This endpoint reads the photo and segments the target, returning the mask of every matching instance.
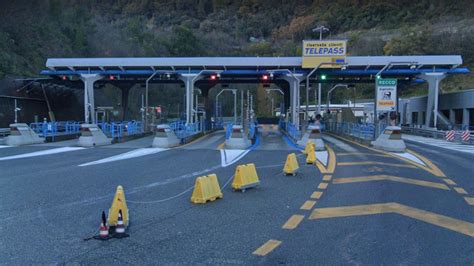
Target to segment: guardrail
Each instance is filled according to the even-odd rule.
[[[431,138],[440,139],[446,139],[446,132],[448,131],[441,130],[431,129],[412,127],[408,127],[404,126],[403,128],[402,126],[402,133]],[[462,135],[465,130],[457,130],[459,131],[455,131],[454,140],[451,142],[454,142],[466,144],[474,144],[474,132],[470,130],[470,141],[466,142],[462,140]]]

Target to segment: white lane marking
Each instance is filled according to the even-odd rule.
[[[421,160],[419,158],[412,154],[407,152],[402,153],[398,153],[392,152],[390,153],[393,154],[393,155],[405,158],[414,162],[421,165],[426,166],[426,164]]]
[[[60,147],[62,148],[58,148],[41,151],[33,152],[24,154],[9,156],[0,158],[0,161],[24,158],[34,157],[48,155],[73,151],[86,149],[83,147]]]
[[[317,160],[321,162],[324,166],[327,166],[328,158],[328,152],[326,151],[315,151]]]
[[[245,156],[251,150],[247,150],[227,149],[222,149],[220,150],[221,156],[221,165],[222,167],[226,167],[236,162]]]
[[[4,145],[0,145],[0,148],[9,148],[13,146]]]
[[[134,150],[121,154],[113,156],[99,160],[86,163],[79,165],[80,167],[85,166],[100,164],[111,162],[115,161],[129,159],[144,156],[168,150],[169,149],[161,148],[140,148],[135,150]]]
[[[332,137],[328,136],[323,136],[322,138],[325,140],[334,144],[345,151],[350,152],[357,152],[357,150],[349,145]]]
[[[407,135],[402,135],[402,139],[420,143],[441,148],[458,151],[461,152],[474,154],[474,145],[469,145],[457,143],[454,143],[439,139],[435,139],[417,136]]]

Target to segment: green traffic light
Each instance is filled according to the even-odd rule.
[[[326,80],[327,76],[325,75],[321,75],[321,80]]]

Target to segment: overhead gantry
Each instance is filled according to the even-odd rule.
[[[425,121],[427,127],[436,126],[436,118],[437,102],[440,81],[448,75],[469,73],[468,69],[459,67],[462,63],[462,57],[454,54],[444,56],[348,56],[344,62],[336,68],[329,68],[319,67],[314,69],[302,68],[302,57],[171,57],[149,58],[52,58],[47,60],[46,65],[47,69],[40,73],[57,79],[71,81],[82,80],[84,84],[84,119],[86,123],[95,123],[94,84],[98,82],[108,82],[117,83],[126,82],[130,84],[141,83],[148,87],[148,83],[184,83],[186,94],[186,124],[196,122],[193,114],[197,111],[194,105],[194,89],[198,84],[205,85],[209,88],[218,83],[252,83],[267,82],[276,84],[289,93],[285,93],[285,102],[289,102],[290,120],[296,128],[300,128],[299,110],[301,98],[300,89],[302,82],[308,78],[308,82],[305,89],[309,91],[311,83],[343,83],[347,84],[364,83],[374,83],[377,76],[397,78],[399,83],[428,82],[429,95]],[[269,79],[262,81],[263,75],[268,75]],[[213,75],[219,75],[218,79],[212,79]]]

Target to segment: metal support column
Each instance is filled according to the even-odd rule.
[[[94,91],[94,83],[99,80],[102,79],[102,76],[97,74],[81,74],[81,76],[80,77],[84,84],[84,110],[85,120],[84,120],[86,124],[90,123],[95,124],[96,122],[95,110]]]
[[[299,122],[300,92],[300,83],[304,78],[302,75],[298,74],[288,73],[290,74],[285,75],[284,79],[289,83],[290,91],[290,98],[291,106],[290,110],[291,114],[291,120],[294,126],[299,129],[300,121]]]
[[[432,126],[436,128],[437,124],[438,107],[439,87],[439,83],[446,77],[446,73],[437,72],[425,73],[418,76],[428,82],[429,87],[427,103],[427,108],[426,112],[425,125],[427,128]]]

